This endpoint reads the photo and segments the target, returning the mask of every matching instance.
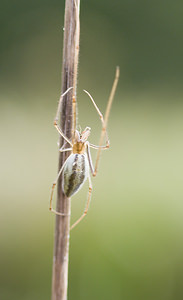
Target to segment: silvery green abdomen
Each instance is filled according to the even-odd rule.
[[[67,159],[62,175],[63,179],[62,182],[62,187],[64,194],[68,197],[70,197],[76,193],[82,186],[86,180],[88,176],[89,172],[89,166],[88,159],[86,154],[71,154]]]

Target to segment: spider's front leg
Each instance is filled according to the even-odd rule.
[[[72,148],[72,144],[71,142],[65,135],[62,131],[59,125],[58,126],[59,115],[61,107],[61,105],[63,98],[72,88],[73,87],[71,87],[67,89],[60,97],[58,106],[56,116],[54,120],[54,125],[57,130],[61,136],[65,139],[65,141],[71,145]]]

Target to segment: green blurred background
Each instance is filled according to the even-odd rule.
[[[89,141],[98,142],[101,126],[99,119],[87,96],[81,90],[87,89],[93,96],[100,108],[104,111],[114,76],[116,64],[121,67],[121,77],[109,121],[110,150],[103,153],[98,176],[93,181],[94,189],[88,217],[71,232],[70,251],[69,300],[103,299],[108,300],[183,300],[183,178],[183,141],[182,137],[183,127],[182,111],[183,47],[183,2],[179,0],[171,1],[99,0],[87,1],[81,0],[81,41],[78,92],[79,123],[81,127],[90,126],[93,130]],[[52,125],[60,92],[63,29],[64,1],[23,0],[9,1],[2,0],[1,7],[0,120],[1,142],[1,212],[0,299],[5,300],[15,300],[50,299],[51,287],[53,243],[55,217],[48,212],[50,188],[57,171],[58,150],[57,146],[58,134]],[[72,222],[78,218],[83,210],[87,192],[87,185],[72,200]]]

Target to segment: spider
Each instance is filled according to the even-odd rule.
[[[59,102],[56,115],[54,122],[54,126],[65,141],[63,145],[59,150],[61,152],[70,151],[71,153],[64,163],[59,171],[55,181],[53,182],[50,199],[50,205],[49,210],[53,212],[58,215],[65,216],[65,214],[58,212],[52,208],[52,203],[54,190],[58,180],[62,173],[62,189],[64,193],[68,198],[72,196],[78,192],[81,188],[86,180],[87,178],[89,181],[89,189],[88,196],[85,209],[83,213],[79,219],[71,226],[70,230],[74,228],[87,214],[91,198],[92,190],[92,184],[90,174],[91,171],[92,176],[96,176],[98,168],[98,164],[100,156],[101,150],[109,149],[109,141],[107,131],[106,129],[109,115],[112,103],[117,85],[119,77],[119,67],[117,67],[114,81],[112,87],[107,106],[105,115],[105,119],[103,116],[91,95],[85,89],[84,91],[89,97],[95,108],[100,118],[102,125],[101,137],[100,138],[99,145],[95,145],[89,142],[88,139],[91,129],[90,127],[86,127],[81,133],[76,128],[76,100],[74,95],[73,98],[73,121],[74,125],[72,142],[68,139],[62,131],[58,124],[59,114],[63,98],[73,87],[68,88],[61,96]],[[93,165],[90,150],[91,147],[98,150],[94,169]],[[104,136],[106,141],[105,145],[102,145]],[[64,148],[67,143],[71,146],[68,148]]]

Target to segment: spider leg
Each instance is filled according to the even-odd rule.
[[[65,139],[65,141],[71,145],[72,147],[72,143],[70,141],[65,135],[62,131],[59,125],[58,124],[59,114],[61,107],[61,105],[63,98],[73,87],[71,87],[67,89],[60,97],[58,106],[55,119],[54,120],[54,125],[57,130],[61,136]]]
[[[66,148],[64,149],[60,148],[59,151],[60,152],[72,151],[72,148]]]
[[[60,152],[72,151],[72,148],[64,148],[65,144],[64,142],[64,145],[59,149],[59,153]]]
[[[103,125],[99,142],[99,146],[98,150],[95,164],[95,168],[93,176],[96,176],[98,169],[98,165],[102,148],[103,148],[102,145],[105,134],[106,136],[106,131],[109,115],[111,108],[114,97],[114,96],[116,89],[118,83],[119,77],[120,72],[119,67],[116,67],[116,71],[114,80],[111,91],[108,102],[105,114]],[[109,147],[109,144],[108,145]]]
[[[75,137],[76,127],[76,98],[74,94],[72,98],[72,104],[73,116],[73,120],[72,135],[72,143],[74,144]]]
[[[67,143],[64,139],[64,142],[61,148],[59,148],[59,152],[63,152],[70,151],[72,150],[71,146],[70,148],[66,148],[64,147],[68,144]]]
[[[105,124],[103,116],[95,102],[93,98],[88,91],[84,90],[84,92],[88,95],[92,102],[100,118],[102,125],[102,131],[104,131],[104,135],[106,136],[106,146],[104,147],[109,148],[109,140],[108,135]]]
[[[70,228],[71,231],[75,226],[79,224],[81,220],[85,217],[88,211],[89,206],[91,198],[92,188],[92,184],[90,176],[90,173],[88,177],[89,183],[89,189],[88,196],[84,212],[81,216]]]
[[[58,212],[57,211],[53,209],[52,205],[53,199],[53,195],[55,187],[60,176],[63,170],[67,160],[66,160],[62,166],[55,180],[52,185],[51,193],[50,198],[50,203],[49,210],[54,213],[61,216],[68,216],[67,214]]]
[[[94,149],[98,149],[101,148],[101,150],[105,150],[109,148],[109,146],[107,145],[101,145],[103,146],[95,145],[90,143],[90,147]]]
[[[91,155],[90,148],[90,144],[87,140],[86,145],[86,151],[88,159],[89,165],[91,172],[92,176],[94,176],[94,169]]]
[[[79,11],[80,7],[79,6],[76,2],[76,0],[74,0],[76,16],[75,17],[76,21],[75,34],[75,51],[74,64],[73,81],[73,91],[72,104],[72,108],[73,112],[72,113],[73,117],[72,128],[72,143],[74,144],[75,135],[76,127],[76,95],[77,77],[78,62],[79,50],[79,40],[80,28],[79,15]]]

